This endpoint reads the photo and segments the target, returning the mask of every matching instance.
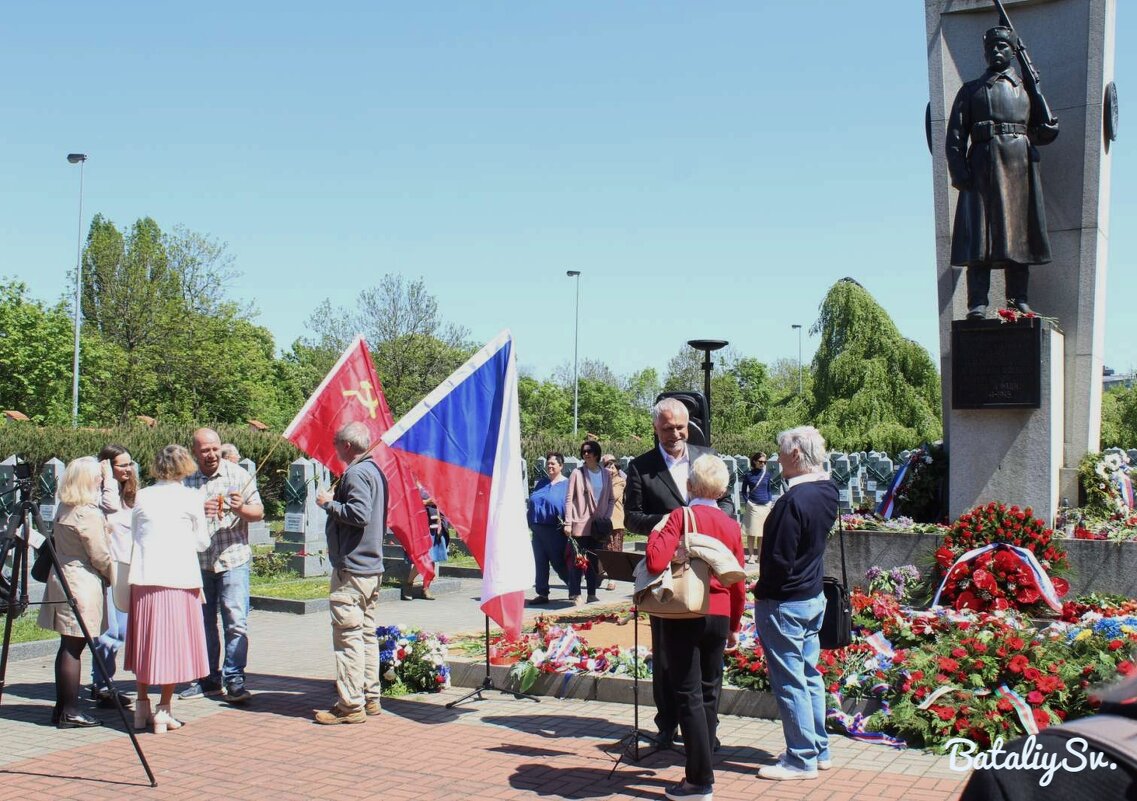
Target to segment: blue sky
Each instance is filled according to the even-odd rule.
[[[826,289],[843,275],[857,278],[888,310],[904,335],[937,352],[931,165],[922,125],[928,95],[922,2],[647,2],[225,3],[204,0],[191,6],[133,2],[12,4],[0,35],[7,121],[0,130],[0,275],[19,277],[44,301],[61,297],[75,259],[79,170],[65,161],[67,152],[85,151],[84,230],[97,211],[123,226],[149,214],[165,229],[180,224],[228,243],[242,274],[230,296],[254,303],[282,349],[304,332],[304,322],[322,298],[345,304],[387,271],[425,279],[447,320],[466,326],[480,343],[505,326],[514,329],[521,365],[543,377],[572,358],[574,288],[565,270],[582,271],[580,357],[602,359],[619,373],[665,364],[690,337],[728,338],[740,353],[769,362],[798,355],[793,323],[811,324]],[[1106,363],[1120,370],[1137,367],[1134,320],[1137,188],[1128,88],[1137,69],[1131,8],[1117,14],[1116,80],[1121,96],[1120,140],[1114,146]],[[804,338],[807,360],[817,341]]]

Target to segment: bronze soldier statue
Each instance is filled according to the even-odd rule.
[[[1050,263],[1051,256],[1039,168],[1038,146],[1049,144],[1058,136],[1058,123],[1041,92],[1037,75],[1017,35],[1008,25],[988,29],[983,38],[987,69],[981,77],[963,84],[956,97],[947,124],[946,155],[952,184],[959,192],[951,244],[951,265],[967,267],[967,317],[979,319],[986,317],[991,269],[1005,269],[1007,306],[1028,314],[1029,265]],[[1023,69],[1021,78],[1011,66],[1016,54]]]

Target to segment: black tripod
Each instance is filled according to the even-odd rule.
[[[633,605],[631,612],[634,629],[633,686],[633,729],[615,744],[622,749],[620,755],[616,760],[609,774],[610,779],[624,758],[631,762],[639,762],[641,758],[640,744],[645,741],[654,747],[651,753],[658,749],[657,739],[652,735],[639,729],[639,672],[641,664],[639,654],[639,617],[638,608]],[[611,580],[634,582],[634,571],[637,564],[644,558],[642,554],[623,551],[599,551],[599,560]]]
[[[484,644],[486,649],[485,666],[485,675],[481,686],[458,699],[446,704],[446,708],[451,708],[468,700],[485,700],[482,693],[486,691],[495,691],[514,696],[519,699],[524,698],[536,702],[540,702],[539,698],[529,694],[497,687],[493,681],[490,670],[489,621],[488,614],[485,618]]]
[[[18,462],[15,473],[15,486],[10,492],[19,492],[19,501],[0,546],[0,554],[12,553],[12,567],[7,589],[7,605],[2,647],[0,651],[0,701],[3,697],[12,630],[15,621],[30,605],[28,593],[28,539],[33,519],[38,531],[42,532],[46,530],[38,509],[32,499],[32,483],[30,465]],[[90,633],[78,609],[77,603],[62,569],[51,538],[47,537],[40,547],[44,548],[69,605],[79,625],[101,681],[105,684],[110,684],[105,666],[98,654]],[[118,709],[119,715],[152,787],[157,787],[156,779],[141,749],[132,725],[116,693],[112,691],[110,695]]]

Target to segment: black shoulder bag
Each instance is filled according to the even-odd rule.
[[[827,576],[823,577],[823,593],[826,603],[822,625],[819,635],[820,647],[824,649],[835,649],[850,645],[852,641],[852,615],[850,598],[847,586],[847,576],[843,532],[840,509],[838,509],[838,523],[842,576],[840,581],[834,577]]]

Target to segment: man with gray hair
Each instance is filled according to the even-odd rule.
[[[653,424],[658,446],[636,458],[628,466],[624,497],[625,528],[634,533],[647,535],[657,526],[662,524],[673,509],[688,505],[688,480],[691,465],[699,456],[714,453],[710,448],[688,444],[689,411],[682,402],[674,398],[664,398],[656,403],[652,410]],[[653,697],[657,710],[655,719],[658,729],[656,740],[659,748],[669,748],[674,741],[678,724],[677,706],[669,688],[663,638],[659,619],[653,616],[651,620],[653,664]],[[733,517],[734,509],[729,485],[727,491],[716,505],[725,513]]]
[[[350,422],[341,427],[335,435],[334,444],[337,455],[348,466],[332,493],[324,489],[317,494],[316,501],[327,512],[326,533],[329,560],[332,566],[329,601],[335,654],[337,703],[328,710],[316,712],[315,721],[323,725],[364,723],[369,715],[381,714],[379,658],[375,616],[384,566],[382,542],[386,530],[388,489],[386,476],[369,455],[371,444],[370,430],[361,422]]]
[[[221,695],[228,703],[241,704],[252,698],[245,685],[245,671],[249,649],[247,629],[252,552],[248,542],[248,523],[262,520],[264,509],[254,477],[235,463],[222,458],[220,438],[216,431],[203,427],[194,432],[192,450],[199,469],[183,481],[185,486],[202,491],[204,512],[211,534],[211,547],[199,554],[204,600],[203,613],[210,672],[181,691],[179,698],[190,699]],[[224,644],[218,634],[218,616],[223,630]]]
[[[838,488],[823,468],[826,455],[825,441],[815,427],[805,426],[781,432],[778,437],[779,459],[788,488],[774,506],[766,522],[760,556],[760,574],[754,592],[756,629],[767,660],[769,676],[781,719],[786,745],[776,764],[760,767],[758,776],[772,780],[816,779],[819,771],[831,768],[828,736],[825,729],[825,687],[816,665],[820,655],[819,635],[826,606],[823,590],[824,556],[828,535],[838,514]]]

